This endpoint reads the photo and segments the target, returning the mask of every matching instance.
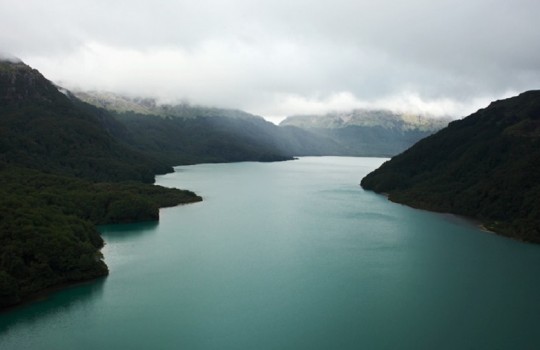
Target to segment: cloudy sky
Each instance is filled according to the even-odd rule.
[[[462,116],[482,107],[490,101],[540,87],[540,1],[536,0],[392,0],[199,0],[195,1],[143,0],[0,0],[0,51],[16,56],[38,69],[48,78],[69,88],[96,89],[132,95],[156,97],[164,102],[185,101],[198,104],[237,108],[277,120],[287,115],[322,112],[365,107],[384,107],[396,110]]]

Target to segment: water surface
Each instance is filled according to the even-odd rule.
[[[107,244],[103,251],[111,273],[108,278],[55,293],[48,298],[0,315],[0,349],[402,349],[540,349],[540,277],[540,248],[487,233],[460,219],[413,209],[387,201],[384,197],[362,190],[358,184],[363,176],[381,164],[384,159],[323,157],[278,163],[205,164],[177,168],[175,173],[157,177],[158,185],[192,189],[205,199],[200,203],[162,210],[160,223],[110,226],[101,228]]]

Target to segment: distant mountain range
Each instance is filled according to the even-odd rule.
[[[404,131],[411,130],[417,130],[430,132],[434,132],[446,126],[453,119],[446,117],[441,118],[424,116],[418,114],[398,113],[386,110],[366,109],[357,109],[349,112],[335,112],[322,115],[301,115],[289,117],[282,121],[280,125],[288,125],[300,127],[307,129],[336,129],[354,126],[367,127],[380,127],[386,129],[396,129]]]
[[[452,122],[448,127],[422,140],[406,151],[387,162],[362,180],[361,185],[366,189],[388,194],[390,200],[419,208],[462,215],[480,220],[489,229],[501,234],[527,241],[540,243],[540,91],[529,91],[512,98],[495,102],[462,120]]]
[[[155,159],[159,159],[173,165],[213,162],[258,161],[277,161],[293,159],[293,152],[289,151],[285,139],[278,127],[262,118],[241,111],[188,105],[189,104],[169,105],[159,105],[154,100],[146,98],[130,98],[110,93],[96,92],[79,92],[73,92],[75,98],[80,99],[101,108],[106,108],[106,112],[126,128],[126,132],[116,133],[117,138]]]
[[[151,115],[165,117],[196,118],[199,117],[219,117],[249,119],[264,119],[262,118],[239,110],[199,106],[194,106],[188,103],[170,104],[160,104],[154,98],[134,97],[129,97],[122,95],[109,92],[99,91],[92,91],[74,90],[69,92],[80,100],[100,108],[119,113],[132,112],[143,115]]]
[[[176,105],[160,105],[155,100],[147,98],[131,98],[111,93],[74,91],[74,95],[79,99],[109,111],[128,128],[139,142],[147,137],[149,129],[155,133],[151,139],[160,138],[173,148],[162,146],[159,150],[147,143],[142,149],[150,147],[153,152],[166,153],[175,160],[184,163],[204,161],[240,161],[243,153],[249,160],[280,160],[279,157],[332,155],[351,156],[391,156],[403,151],[422,138],[446,126],[451,119],[445,118],[432,118],[415,115],[394,113],[382,110],[356,110],[349,113],[336,113],[318,116],[301,116],[289,117],[277,127],[260,117],[242,111],[180,104]],[[154,115],[162,118],[147,118]],[[204,137],[196,137],[202,134],[204,129]]]
[[[280,126],[294,126],[334,141],[340,146],[340,155],[361,156],[393,156],[403,151],[421,139],[445,127],[452,119],[448,118],[437,118],[411,114],[397,113],[385,110],[376,110],[358,109],[350,112],[336,113],[331,113],[324,115],[306,115],[289,117],[280,123]]]

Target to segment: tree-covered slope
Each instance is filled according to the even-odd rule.
[[[117,113],[111,113],[125,126],[129,133],[122,138],[126,142],[142,152],[146,152],[156,158],[164,157],[172,164],[188,164],[206,162],[265,161],[272,161],[289,160],[296,156],[341,155],[346,155],[346,149],[337,142],[328,137],[292,126],[280,127],[266,121],[262,118],[247,114],[243,117],[234,117],[224,114],[193,116],[188,118],[171,116],[162,117],[131,112]]]
[[[103,240],[95,228],[95,224],[120,223],[157,220],[159,216],[159,208],[200,201],[200,197],[191,192],[132,182],[128,183],[96,183],[86,180],[47,174],[34,170],[1,165],[0,178],[0,308],[19,302],[27,296],[48,287],[60,284],[84,280],[105,275],[108,271],[99,250],[103,245]]]
[[[129,131],[130,137],[122,139],[143,152],[149,151],[155,157],[166,155],[175,164],[199,162],[221,162],[245,160],[275,160],[288,159],[293,156],[343,155],[352,156],[385,156],[394,155],[406,149],[420,139],[431,134],[448,124],[448,119],[438,119],[392,113],[388,111],[368,110],[358,110],[348,113],[319,116],[298,116],[286,118],[278,127],[260,117],[236,110],[196,106],[187,104],[169,105],[161,105],[151,98],[131,98],[111,93],[75,91],[75,96],[98,107],[108,109]]]
[[[262,118],[239,110],[197,106],[184,103],[175,105],[159,104],[151,98],[131,98],[111,93],[74,91],[75,97],[102,110],[106,109],[126,130],[115,128],[115,136],[139,151],[174,165],[207,162],[264,161],[290,160],[295,153],[286,142],[278,127]]]
[[[448,127],[422,140],[406,151],[387,162],[362,180],[361,185],[366,189],[389,194],[390,200],[416,207],[436,211],[453,213],[482,220],[489,229],[508,236],[532,242],[540,242],[540,91],[529,91],[512,98],[494,102],[488,107],[477,112],[462,120],[452,122]]]
[[[261,119],[244,119],[215,116],[204,116],[191,118],[175,117],[163,117],[126,112],[117,114],[112,114],[125,126],[128,132],[122,139],[136,149],[175,165],[209,162],[266,161],[292,160],[292,154],[285,150],[276,141],[274,133],[276,126]]]
[[[158,220],[160,207],[200,201],[200,197],[191,192],[149,185],[141,182],[153,182],[155,173],[173,170],[164,161],[152,159],[126,144],[115,136],[127,132],[124,126],[110,116],[107,112],[68,97],[62,93],[39,73],[21,62],[0,61],[0,308],[16,304],[47,288],[106,275],[108,271],[100,252],[103,242],[95,227],[96,224]]]
[[[21,62],[0,61],[0,160],[10,164],[37,169],[48,172],[105,181],[136,180],[152,183],[154,174],[172,171],[171,167],[147,157],[131,149],[114,138],[106,127],[116,122],[107,114],[97,114],[95,110],[84,108],[62,93],[38,72]]]

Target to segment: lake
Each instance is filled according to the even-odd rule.
[[[175,173],[157,177],[159,185],[189,189],[204,197],[204,202],[160,210],[160,222],[100,227],[107,244],[103,250],[111,274],[107,278],[62,290],[40,300],[0,315],[0,349],[296,349],[540,349],[540,246],[522,243],[482,231],[469,222],[453,216],[426,212],[389,202],[385,197],[361,190],[360,179],[385,161],[377,158],[307,157],[295,161],[274,163],[207,164],[177,167]]]

